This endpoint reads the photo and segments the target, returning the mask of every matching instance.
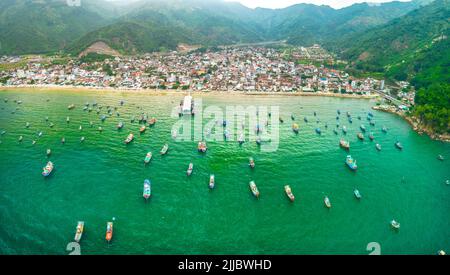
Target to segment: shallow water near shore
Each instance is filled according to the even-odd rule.
[[[261,152],[255,142],[247,142],[240,146],[235,142],[208,142],[207,154],[198,154],[196,142],[174,142],[171,137],[171,127],[178,119],[170,117],[172,109],[183,99],[183,94],[157,95],[135,92],[87,91],[83,92],[34,90],[26,91],[0,91],[0,131],[7,131],[0,138],[0,254],[69,254],[65,246],[73,241],[77,221],[85,221],[85,229],[81,243],[81,254],[369,254],[365,247],[371,242],[379,242],[382,254],[435,254],[439,249],[450,252],[450,205],[448,198],[450,187],[444,183],[450,177],[450,145],[416,134],[406,121],[394,115],[369,109],[376,103],[372,100],[325,97],[249,96],[208,95],[202,98],[203,106],[279,106],[284,123],[280,125],[280,143],[277,151]],[[139,122],[130,123],[131,116],[137,117],[142,111],[157,118],[157,124],[139,136]],[[350,155],[358,161],[358,171],[352,172],[343,164],[348,153],[338,147],[341,136],[351,143]],[[152,183],[152,197],[147,203],[142,197],[143,181],[148,178]],[[114,237],[109,245],[105,240],[106,223],[114,218]],[[44,178],[40,173],[49,159],[56,165],[50,178]],[[101,113],[82,111],[85,102],[102,104]],[[115,112],[102,123],[99,116],[106,113],[106,105],[118,108],[119,118]],[[252,196],[248,184],[251,179],[255,181],[261,194],[258,200]],[[288,201],[283,186],[290,185],[296,198],[294,204]],[[356,136],[362,123],[367,127],[366,139],[360,142]],[[333,133],[336,123],[336,109],[341,110],[339,135]],[[299,135],[292,132],[291,113],[300,127]],[[216,189],[208,189],[209,174],[215,174]],[[123,142],[129,132],[135,133],[135,140],[127,146]],[[148,151],[153,151],[153,160],[145,167],[143,160]],[[164,143],[171,145],[168,154],[160,157],[159,152]],[[195,163],[192,177],[185,176],[189,162]],[[397,231],[389,226],[392,219],[399,221],[402,227]],[[375,126],[370,126],[366,118],[369,111],[373,113]],[[252,170],[248,167],[248,157],[255,158],[256,168]],[[322,201],[327,195],[333,206],[328,210]],[[349,124],[345,115],[348,110],[353,115],[353,123]],[[404,145],[402,152],[394,147],[396,139]],[[357,201],[353,194],[356,187],[363,198]],[[119,131],[115,127],[120,120],[125,127]],[[369,141],[368,132],[374,132],[375,141]],[[447,160],[437,161],[437,154],[442,154]],[[349,129],[346,136],[340,129],[345,125]],[[389,128],[388,134],[381,131],[383,124]],[[46,148],[52,149],[51,157],[46,157]],[[380,152],[375,149],[376,142],[383,146]],[[71,104],[77,105],[73,111],[66,108]],[[319,125],[323,135],[314,133]],[[321,121],[317,125],[314,110]],[[67,140],[64,145],[60,143],[62,136]],[[303,121],[304,115],[309,118],[308,124]],[[87,139],[80,144],[81,135]],[[103,126],[102,134],[96,129]],[[19,106],[14,100],[23,101]],[[22,134],[23,142],[17,141]]]

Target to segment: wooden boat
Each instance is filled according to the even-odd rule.
[[[20,142],[24,141],[23,140],[23,136],[20,136],[18,140]]]
[[[331,208],[331,203],[328,197],[325,197],[324,200],[325,205],[327,208]]]
[[[134,136],[131,132],[127,137],[125,141],[124,140],[125,144],[128,144],[134,140]]]
[[[28,122],[27,121],[25,127],[28,128],[30,127],[30,123]]]
[[[392,220],[390,223],[393,228],[395,229],[399,229],[400,227],[400,223],[396,222],[398,221]]]
[[[166,143],[162,148],[160,152],[161,155],[163,155],[167,154],[169,147],[168,143],[167,145]]]
[[[369,138],[372,142],[374,140],[374,136],[373,133],[371,133],[369,134]]]
[[[344,140],[345,139],[341,139],[340,142],[340,147],[345,148],[343,149],[349,150],[350,148],[350,144],[349,142]]]
[[[193,170],[193,163],[190,163],[187,170],[187,176],[190,176],[192,174]]]
[[[61,140],[61,143],[64,144],[65,144],[65,140],[64,136]]]
[[[101,120],[103,123],[106,119],[106,116],[104,115],[101,116]]]
[[[292,113],[291,115],[291,120],[294,121],[295,119],[294,115]]]
[[[157,118],[151,118],[148,122],[149,126],[154,126],[157,120],[155,119]]]
[[[143,194],[144,199],[148,200],[150,198],[151,194],[151,184],[150,180],[147,179],[144,181]]]
[[[102,127],[98,127],[98,131],[101,132],[103,131],[103,128]]]
[[[320,128],[316,128],[315,130],[317,134],[321,135],[321,129]]]
[[[308,123],[308,121],[307,117],[304,117],[304,122],[307,123]]]
[[[79,131],[83,131],[81,130],[83,129],[81,125],[79,127]]]
[[[286,195],[287,195],[291,202],[294,202],[295,198],[289,185],[285,185],[284,187]]]
[[[362,132],[366,132],[366,129],[364,125],[361,125],[360,128]]]
[[[444,157],[442,155],[438,155],[437,159],[438,158],[439,159],[437,160],[444,161]]]
[[[38,133],[38,137],[42,137],[43,134],[42,131]]]
[[[395,143],[395,145],[398,149],[402,150],[403,148],[402,144],[398,141]]]
[[[388,129],[387,131],[387,127],[383,126],[382,131],[385,133],[387,133]]]
[[[46,155],[49,156],[51,155],[51,149],[47,149],[46,151]]]
[[[152,153],[150,152],[149,151],[146,155],[145,160],[144,158],[144,163],[147,164],[151,161],[152,157]]]
[[[212,173],[210,176],[209,184],[209,188],[212,189],[215,187],[215,177]]]
[[[380,144],[376,144],[376,149],[379,151],[381,151],[381,145]]]
[[[249,186],[252,193],[256,198],[260,198],[259,197],[260,194],[258,189],[254,181],[250,181]]]
[[[74,104],[70,104],[69,106],[68,104],[68,110],[71,110],[75,108],[75,105]]]
[[[284,123],[284,120],[280,117],[279,116],[279,121],[280,123]]]
[[[80,140],[81,143],[85,141],[85,137],[81,137]]]
[[[356,160],[355,160],[350,156],[352,155],[348,155],[345,162],[350,169],[355,171],[356,169],[357,171],[357,165]]]
[[[109,222],[107,223],[106,236],[106,241],[109,242],[112,240],[113,234],[113,222]]]
[[[42,174],[44,177],[48,177],[52,172],[54,168],[54,166],[52,162],[50,160],[45,167],[44,166]]]
[[[71,122],[70,121],[70,117],[67,117],[66,120],[67,123]]]
[[[49,125],[50,128],[53,128],[54,126],[53,122],[52,124],[51,122]]]
[[[295,123],[292,125],[292,130],[296,133],[300,132],[299,131],[299,125]]]
[[[139,130],[139,131],[141,134],[145,132],[146,130],[146,126],[144,125],[142,125]]]
[[[202,141],[201,140],[198,144],[198,151],[202,153],[205,153],[207,151],[207,147],[206,142]]]
[[[119,130],[122,129],[124,125],[123,122],[119,122],[117,126],[118,131]]]
[[[357,199],[361,199],[362,196],[361,195],[358,189],[355,189],[354,192],[354,194]]]
[[[32,142],[32,145],[35,145],[36,143],[36,141],[34,139]]]
[[[249,164],[250,168],[254,168],[255,167],[255,163],[253,158],[251,156],[249,159]]]
[[[335,129],[333,129],[334,134],[337,135],[338,135],[338,131]]]
[[[84,221],[79,221],[76,228],[76,231],[74,239],[76,242],[80,242],[80,240],[81,240],[84,229]]]
[[[342,131],[345,135],[347,133],[347,129],[346,126],[344,126],[342,127]]]
[[[358,133],[357,136],[360,140],[364,140],[364,135],[362,133]]]

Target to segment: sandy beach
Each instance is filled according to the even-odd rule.
[[[190,92],[193,95],[199,95],[203,96],[212,95],[243,95],[272,96],[319,96],[328,97],[351,98],[369,99],[378,98],[378,95],[368,95],[346,94],[327,93],[319,92],[312,93],[304,92],[261,92],[253,91],[249,92],[239,91],[195,91],[173,90],[142,89],[106,88],[108,87],[91,87],[69,86],[43,85],[28,85],[26,86],[1,86],[0,91],[12,90],[19,91],[31,91],[35,90],[39,91],[43,90],[50,91],[59,91],[63,90],[68,91],[91,92],[94,91],[117,92],[124,93],[122,92],[139,93],[146,93],[154,95],[186,94]]]

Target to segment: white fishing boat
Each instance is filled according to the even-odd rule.
[[[193,166],[194,168],[193,163],[190,163],[188,168],[187,171],[187,176],[190,176],[191,175],[193,171]]]
[[[74,239],[76,242],[80,242],[80,240],[81,240],[84,229],[84,221],[79,221],[76,228],[76,231]]]
[[[210,189],[213,189],[215,186],[215,177],[212,173],[212,175],[210,175],[209,186]]]

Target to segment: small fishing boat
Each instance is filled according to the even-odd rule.
[[[150,152],[148,152],[145,157],[144,159],[144,163],[147,164],[151,161],[152,157],[152,153]]]
[[[359,120],[361,120],[361,116],[359,114],[357,118]]]
[[[387,133],[388,130],[387,127],[383,126],[382,129],[383,132],[386,133]]]
[[[345,135],[347,133],[347,129],[346,126],[344,126],[342,127],[342,131]]]
[[[250,168],[254,168],[255,167],[255,163],[253,158],[251,156],[249,159],[249,164]]]
[[[400,223],[396,222],[398,221],[392,220],[390,223],[393,228],[395,229],[399,229],[400,227]]]
[[[299,125],[295,123],[292,125],[292,130],[296,133],[300,132],[299,131]]]
[[[150,180],[146,179],[144,182],[143,191],[143,195],[144,199],[148,200],[150,198],[151,194],[151,184]]]
[[[257,133],[258,135],[261,131],[261,128],[259,124],[257,124],[255,128],[256,135]]]
[[[154,126],[157,120],[155,119],[157,118],[151,118],[148,122],[149,126]]]
[[[294,121],[295,119],[294,115],[292,113],[291,115],[291,120]]]
[[[371,133],[369,134],[369,138],[372,142],[374,140],[374,136],[373,133]]]
[[[291,202],[294,202],[295,198],[289,185],[285,185],[284,187],[286,195],[287,195]]]
[[[316,133],[320,135],[321,133],[321,129],[319,128],[317,128],[315,129]]]
[[[337,114],[340,115],[341,114],[340,110],[337,110]]]
[[[94,124],[91,120],[89,123],[89,124],[91,128],[95,125]]]
[[[85,137],[84,136],[80,138],[80,143],[84,142],[85,141]]]
[[[106,115],[102,115],[100,119],[101,119],[101,120],[103,123],[106,119]]]
[[[223,120],[222,125],[224,127],[228,126],[227,125],[227,121],[225,120]]]
[[[307,117],[304,117],[304,120],[307,124],[308,120]]]
[[[337,135],[338,135],[338,131],[335,129],[333,129],[334,134]]]
[[[259,197],[260,194],[258,189],[254,181],[250,181],[249,186],[252,193],[256,198],[260,198]]]
[[[364,135],[362,133],[358,133],[357,136],[360,140],[364,140]]]
[[[442,155],[438,155],[437,159],[438,158],[439,159],[437,160],[444,161],[444,157]]]
[[[396,141],[395,146],[397,148],[401,150],[403,149],[403,148],[402,144],[398,141]]]
[[[193,163],[190,163],[187,170],[187,176],[190,176],[192,174],[193,170]]]
[[[65,139],[66,138],[62,137],[61,142],[63,144],[65,144]]]
[[[52,124],[51,122],[49,125],[50,128],[53,128],[54,126],[53,122]]]
[[[381,151],[381,145],[377,143],[375,146],[378,151]]]
[[[74,239],[76,242],[80,242],[80,240],[81,240],[84,229],[84,221],[79,221],[76,228],[76,231]]]
[[[439,253],[437,254],[442,256],[446,255],[445,251],[444,250],[440,250],[437,252]]]
[[[131,123],[134,123],[135,121],[135,117],[133,116],[130,120]]]
[[[279,121],[280,123],[284,123],[284,119],[283,121],[282,117],[279,117]]]
[[[340,142],[340,147],[345,148],[343,149],[349,150],[350,148],[350,144],[349,142],[344,140],[345,139],[341,139]]]
[[[331,208],[331,203],[328,197],[326,196],[324,199],[325,206],[328,208]]]
[[[23,140],[23,136],[20,136],[18,140],[20,142],[24,141]]]
[[[107,242],[110,242],[112,240],[113,234],[113,222],[108,222],[107,225],[106,233],[106,237],[105,237]]]
[[[177,130],[173,130],[172,133],[172,138],[175,139],[177,138]]]
[[[83,127],[82,129],[82,125],[79,126],[79,131],[82,131]]]
[[[447,179],[446,181],[446,185],[450,185],[450,180]]]
[[[224,140],[228,140],[230,137],[230,132],[226,129],[225,128],[224,132],[223,136],[224,134]]]
[[[42,137],[43,133],[41,130],[38,134],[38,137]]]
[[[215,186],[215,177],[212,173],[212,175],[210,175],[209,186],[210,189],[213,189]]]
[[[34,139],[32,142],[32,145],[35,145],[36,143],[36,141]]]
[[[362,132],[365,132],[366,130],[365,126],[363,125],[361,125],[360,128]]]
[[[313,114],[314,114],[315,117],[317,114],[315,110]]]
[[[328,128],[328,124],[326,122],[324,127],[327,129]]]
[[[256,139],[256,141],[257,145],[261,145],[262,141],[261,142],[261,138],[259,135]]]
[[[357,199],[361,199],[362,196],[361,195],[358,189],[355,189],[354,192],[354,194]]]
[[[338,116],[336,116],[336,120],[339,120],[341,118]]]
[[[30,123],[28,122],[27,121],[25,127],[28,128],[30,127]]]
[[[139,131],[141,134],[145,132],[147,128],[146,127],[145,125],[142,125],[139,130]]]
[[[353,122],[351,117],[350,116],[348,120],[350,124],[351,123]]]
[[[50,160],[45,167],[44,166],[42,174],[44,177],[48,177],[51,173],[53,171],[54,167],[53,163]]]
[[[347,117],[351,117],[351,116],[350,112],[347,111],[346,113]]]
[[[202,141],[201,140],[198,144],[198,151],[202,153],[205,153],[207,151],[207,147],[206,142]]]
[[[75,105],[74,104],[70,104],[69,106],[68,104],[68,110],[71,110],[75,108]]]
[[[98,127],[98,131],[101,132],[103,131],[103,129],[100,125],[100,127]]]
[[[117,126],[118,131],[119,130],[122,129],[124,125],[123,122],[119,122]]]
[[[0,135],[2,135],[2,136],[6,134],[6,131],[2,130],[4,131],[1,131]]]
[[[375,122],[374,121],[370,121],[370,125],[373,126],[375,126]]]
[[[88,107],[86,105],[83,109],[83,111],[87,111],[88,109]]]
[[[47,157],[51,155],[52,151],[51,153],[51,149],[47,149],[46,152]]]
[[[352,155],[348,155],[345,162],[350,169],[355,171],[356,169],[357,171],[357,165],[356,160],[355,160],[350,156]]]
[[[163,155],[167,154],[169,147],[168,143],[167,145],[166,143],[162,148],[160,152],[161,155]]]
[[[131,132],[127,137],[125,141],[124,140],[125,144],[128,144],[134,140],[134,136]]]
[[[71,122],[70,121],[70,117],[67,117],[66,120],[67,123]]]

